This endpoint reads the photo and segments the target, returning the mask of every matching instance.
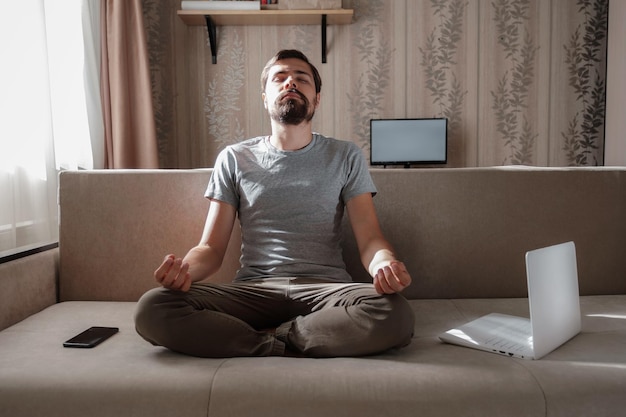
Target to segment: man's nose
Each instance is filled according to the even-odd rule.
[[[295,78],[294,78],[290,76],[285,80],[285,84],[284,85],[286,89],[297,88]]]

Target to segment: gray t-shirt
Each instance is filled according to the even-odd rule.
[[[376,190],[361,150],[353,143],[313,134],[313,141],[304,148],[296,151],[280,151],[271,145],[267,136],[250,139],[228,147],[219,154],[205,196],[232,205],[237,209],[242,231],[242,266],[235,279],[240,280],[274,277],[316,277],[334,279],[340,281],[351,281],[342,259],[340,227],[345,203],[352,198],[363,193],[375,194]]]

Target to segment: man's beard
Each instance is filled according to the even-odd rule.
[[[277,98],[275,104],[269,113],[272,119],[282,124],[291,125],[298,125],[304,121],[308,122],[312,120],[316,109],[312,106],[309,112],[310,103],[306,96],[296,90],[289,90]],[[289,98],[283,101],[283,97],[290,93],[295,93],[299,96],[301,100],[294,98]]]

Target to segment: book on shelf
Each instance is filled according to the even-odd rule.
[[[342,0],[279,0],[278,5],[278,9],[342,9]]]
[[[261,10],[261,0],[211,0],[207,1],[195,0],[183,0],[181,3],[181,9],[184,10]]]

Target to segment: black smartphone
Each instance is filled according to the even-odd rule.
[[[63,347],[82,348],[93,348],[119,331],[119,328],[113,327],[100,327],[96,326],[90,328],[71,338],[63,343]]]

